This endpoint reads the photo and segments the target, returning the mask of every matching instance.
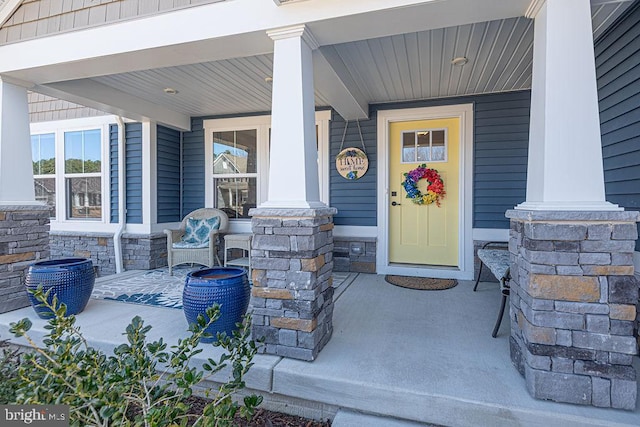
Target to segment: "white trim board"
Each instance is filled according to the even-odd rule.
[[[472,280],[474,275],[472,225],[473,133],[473,104],[461,104],[447,106],[415,108],[378,111],[377,126],[378,174],[377,178],[378,198],[377,206],[378,230],[377,236],[378,240],[376,270],[378,274],[394,274],[441,278],[452,278],[464,280]],[[389,177],[389,160],[388,143],[389,123],[400,121],[439,119],[442,118],[460,118],[460,156],[459,181],[461,185],[459,195],[460,214],[459,219],[459,249],[458,268],[447,267],[391,264],[388,258],[388,223],[389,191],[388,185]]]
[[[474,228],[472,232],[472,236],[474,241],[484,241],[505,242],[509,242],[509,229],[492,229],[478,228]]]
[[[355,239],[364,237],[369,238],[376,238],[378,231],[378,227],[374,226],[355,226],[337,225],[334,226],[333,235],[335,237],[347,237]]]

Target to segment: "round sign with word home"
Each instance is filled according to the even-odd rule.
[[[368,158],[365,152],[358,148],[346,148],[339,153],[336,158],[336,168],[339,174],[345,178],[351,180],[356,180],[365,175],[368,169]]]

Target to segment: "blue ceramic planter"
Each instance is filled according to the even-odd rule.
[[[37,289],[40,285],[45,291],[52,289],[48,299],[50,304],[54,296],[57,295],[58,300],[67,306],[66,315],[74,315],[83,311],[87,304],[92,293],[95,281],[95,277],[92,260],[83,258],[67,258],[37,262],[29,266],[26,278],[27,289]],[[45,319],[53,316],[52,310],[38,305],[40,304],[30,292],[29,298],[38,316]]]
[[[228,336],[232,336],[233,331],[237,329],[236,324],[242,322],[242,317],[246,313],[250,298],[250,288],[246,269],[234,267],[216,267],[203,269],[189,273],[186,278],[183,294],[183,308],[188,324],[195,323],[197,318],[200,313],[208,320],[205,310],[216,303],[220,305],[221,314],[218,320],[208,327],[206,331],[211,334],[213,338],[205,338],[201,342],[211,342],[216,341],[217,332],[225,332]]]

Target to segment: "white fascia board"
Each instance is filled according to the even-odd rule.
[[[6,0],[0,7],[0,27],[9,19],[22,3],[22,0]]]
[[[176,112],[160,105],[149,102],[98,82],[86,79],[84,80],[62,82],[36,86],[33,90],[37,92],[124,117],[138,121],[156,121],[175,129],[183,131],[190,131],[191,123],[190,116]]]
[[[92,128],[117,123],[117,117],[113,115],[106,115],[100,116],[78,118],[30,123],[30,128],[31,134],[53,133],[61,129],[65,131],[69,131]],[[125,120],[126,123],[131,121]]]
[[[327,46],[313,52],[314,72],[314,81],[315,89],[327,99],[333,108],[346,120],[368,119],[368,102],[357,86],[353,78],[342,60],[333,46]]]
[[[0,46],[0,75],[5,74],[38,84],[109,74],[262,54],[273,52],[273,41],[266,35],[267,30],[307,24],[321,46],[388,35],[453,26],[523,15],[529,0],[476,0],[471,3],[466,0],[310,0],[281,7],[265,0],[233,0],[192,7],[147,17],[117,22],[85,29]]]

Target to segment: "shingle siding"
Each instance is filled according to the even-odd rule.
[[[0,29],[0,44],[5,44],[67,31],[90,27],[143,16],[148,16],[169,11],[203,4],[220,2],[226,0],[25,0],[14,13]]]
[[[618,204],[629,210],[640,210],[640,1],[636,1],[626,12],[595,44],[596,66],[600,112],[606,197],[608,201]],[[640,244],[636,243],[636,250],[640,250]]]
[[[157,130],[157,223],[176,222],[181,220],[180,203],[180,132],[158,125]]]
[[[98,110],[73,103],[33,92],[29,91],[28,94],[29,116],[31,123],[39,122],[71,119],[100,116],[108,114]]]

